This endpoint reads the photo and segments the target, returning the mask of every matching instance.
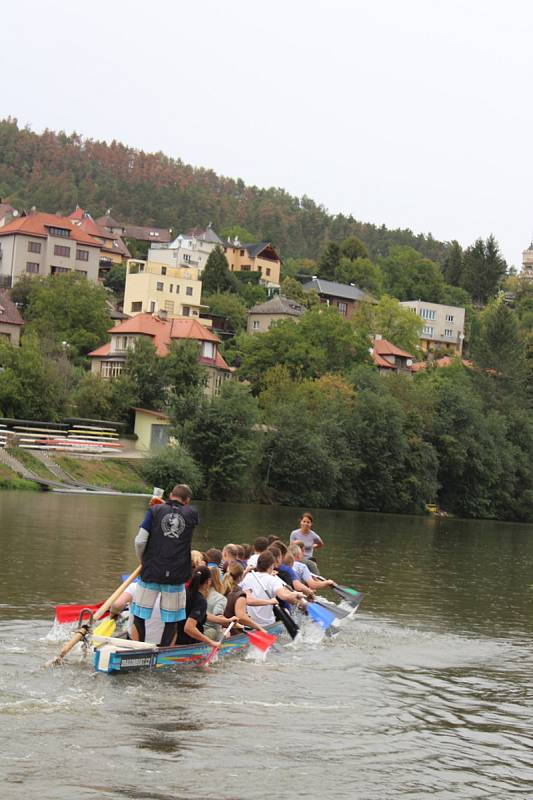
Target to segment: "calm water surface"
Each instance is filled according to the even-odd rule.
[[[166,800],[297,798],[451,798],[533,799],[533,526],[319,511],[316,527],[328,544],[319,561],[322,573],[367,591],[365,602],[353,621],[346,622],[335,637],[323,639],[312,624],[299,643],[271,651],[265,663],[243,658],[223,661],[209,670],[116,676],[96,675],[80,655],[73,655],[62,668],[43,670],[39,666],[60,649],[52,625],[54,605],[61,602],[98,602],[118,585],[120,573],[136,566],[132,542],[147,499],[2,492],[0,496],[0,548],[2,568],[0,595],[0,797],[52,800],[95,798]],[[241,505],[199,504],[202,522],[196,538],[197,548],[251,540],[264,532],[285,535],[297,525],[295,510]]]

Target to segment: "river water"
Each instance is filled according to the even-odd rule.
[[[319,560],[322,573],[368,592],[355,618],[343,624],[337,636],[325,638],[310,622],[301,642],[271,651],[264,663],[251,658],[225,659],[209,670],[172,671],[116,676],[97,675],[80,655],[70,656],[61,668],[40,668],[61,646],[51,640],[54,604],[101,601],[118,585],[121,573],[136,566],[132,542],[147,499],[4,492],[0,494],[0,546],[2,569],[0,596],[0,797],[48,800],[101,799],[180,800],[332,797],[380,800],[391,798],[495,798],[533,798],[533,526],[323,511],[316,512],[316,528],[328,544]],[[257,535],[275,533],[285,537],[299,519],[296,509],[199,503],[202,522],[196,537],[197,548],[253,540]]]

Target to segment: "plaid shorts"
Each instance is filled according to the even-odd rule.
[[[136,616],[146,620],[151,618],[154,605],[159,594],[161,595],[160,604],[160,612],[162,621],[166,623],[182,621],[186,619],[186,593],[184,584],[173,585],[154,583],[146,583],[139,579],[134,601],[130,607],[130,612]]]

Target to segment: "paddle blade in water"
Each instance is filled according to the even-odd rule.
[[[318,598],[314,599],[314,603],[326,609],[331,613],[338,619],[343,619],[351,614],[352,612],[341,608],[333,603],[328,602]]]
[[[330,611],[315,603],[309,603],[307,606],[307,611],[312,620],[317,623],[326,630],[336,619],[334,614]]]
[[[357,590],[350,587],[340,586],[334,586],[333,589],[335,592],[347,602],[354,606],[359,604],[362,600],[364,595],[363,593]]]
[[[77,622],[81,611],[85,609],[88,609],[94,613],[99,609],[102,604],[81,604],[60,605],[55,607],[55,617],[60,624]]]
[[[273,645],[277,638],[276,636],[263,632],[253,630],[255,631],[247,632],[247,636],[250,644],[263,652],[266,652]]]

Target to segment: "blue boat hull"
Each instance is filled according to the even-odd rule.
[[[167,667],[189,667],[203,664],[213,648],[208,645],[199,643],[188,645],[181,645],[153,650],[149,649],[119,650],[110,654],[106,665],[104,666],[101,649],[96,649],[94,657],[94,667],[96,671],[111,674],[122,672],[130,672],[148,669],[159,669]],[[249,646],[249,641],[246,634],[238,634],[223,641],[222,646],[218,652],[218,657],[245,651]],[[282,623],[277,622],[264,628],[271,634],[280,635],[284,630]]]

